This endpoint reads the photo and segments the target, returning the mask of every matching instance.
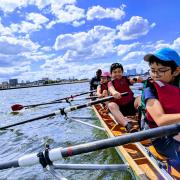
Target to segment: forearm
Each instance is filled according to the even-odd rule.
[[[109,92],[113,95],[118,92],[113,88],[115,87],[112,86],[108,88]]]
[[[101,97],[102,96],[101,92],[101,88],[99,87],[97,87],[97,92],[96,93],[98,97]]]
[[[160,126],[161,126],[173,124],[180,123],[180,113],[176,113],[178,114],[162,114],[158,116],[155,120],[155,121],[159,127]]]
[[[180,123],[180,113],[168,114],[166,114],[160,103],[157,99],[149,99],[146,104],[147,111],[148,111],[151,116],[158,126],[162,126],[172,124]]]

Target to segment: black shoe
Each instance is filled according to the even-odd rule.
[[[137,129],[133,127],[132,123],[128,122],[126,126],[125,127],[128,133],[133,133],[139,131]]]

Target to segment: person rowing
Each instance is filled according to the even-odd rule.
[[[111,79],[111,76],[109,72],[102,72],[101,77],[100,84],[97,88],[97,93],[96,93],[99,98],[107,97],[109,95],[108,88],[108,83]],[[99,111],[103,114],[108,113],[108,103],[110,102],[104,102],[103,104],[103,108]]]
[[[96,90],[97,88],[100,83],[101,73],[102,75],[102,70],[100,69],[99,68],[96,72],[96,76],[91,79],[90,84],[90,90]]]
[[[99,98],[108,96],[108,83],[111,79],[111,76],[109,72],[102,72],[100,80],[100,85],[98,85],[97,90],[97,95]]]
[[[180,62],[180,58],[177,52],[170,48],[162,48],[154,53],[145,55],[144,60],[149,63],[150,71],[150,77],[145,83],[144,89],[142,95],[142,99],[141,106],[142,112],[145,116],[144,118],[149,128],[155,128],[161,126],[179,123],[180,121]],[[152,139],[152,143],[155,148],[157,152],[163,155],[172,160],[177,160],[179,168],[180,166],[180,135],[177,136],[173,135],[174,136],[169,136],[158,138]]]
[[[119,63],[113,63],[110,68],[110,71],[112,79],[113,80],[108,83],[108,89],[110,93],[114,96],[115,100],[112,100],[108,105],[108,107],[114,117],[118,123],[122,125],[126,128],[127,132],[133,132],[137,131],[132,125],[132,121],[124,116],[131,116],[135,115],[136,111],[134,104],[136,104],[135,98],[133,97],[133,93],[131,89],[130,88],[131,82],[130,84],[130,79],[129,79],[125,76],[123,76],[123,72],[124,72],[123,66]],[[124,92],[124,91],[128,92],[128,95],[123,97],[122,98],[120,92]]]

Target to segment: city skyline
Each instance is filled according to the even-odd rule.
[[[10,81],[13,80],[13,81],[15,80],[18,82],[15,84],[26,83],[34,82],[44,80],[46,81],[49,80],[57,81],[56,80],[58,81],[63,80],[71,80],[75,79],[80,80],[82,79],[75,78],[73,75],[73,77],[63,78],[55,77],[57,78],[51,79],[48,77],[42,77],[39,79],[31,81],[32,80],[25,80],[21,79],[20,81],[16,78],[12,79],[8,79],[5,81],[0,82],[0,84],[7,83],[11,84]],[[124,75],[135,75],[142,74],[145,72],[141,69],[140,73],[137,72],[135,68],[133,69],[127,69],[127,71],[124,71]],[[91,77],[87,78],[89,77],[85,78],[81,78],[84,79],[89,79],[90,81]]]
[[[115,0],[111,1],[103,0],[93,0],[89,1],[77,0],[65,0],[57,1],[53,0],[45,1],[33,0],[35,1],[25,0],[18,2],[11,0],[6,1],[0,0],[0,83],[9,79],[30,80],[35,81],[43,77],[68,79],[68,77],[83,78],[91,78],[95,73],[98,68],[108,71],[111,63],[118,62],[122,63],[125,70],[136,68],[137,72],[147,71],[147,64],[143,60],[143,56],[147,53],[153,52],[162,47],[170,47],[180,53],[180,24],[178,20],[180,13],[177,8],[180,4],[179,0],[168,1],[168,0],[161,1],[157,0],[146,1],[142,0]]]

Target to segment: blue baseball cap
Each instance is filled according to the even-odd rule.
[[[144,60],[147,61],[149,61],[152,56],[153,58],[153,56],[163,61],[173,61],[178,65],[176,66],[180,66],[180,57],[176,51],[170,48],[163,48],[161,49],[154,52],[156,53],[152,54],[148,54],[144,56]]]

